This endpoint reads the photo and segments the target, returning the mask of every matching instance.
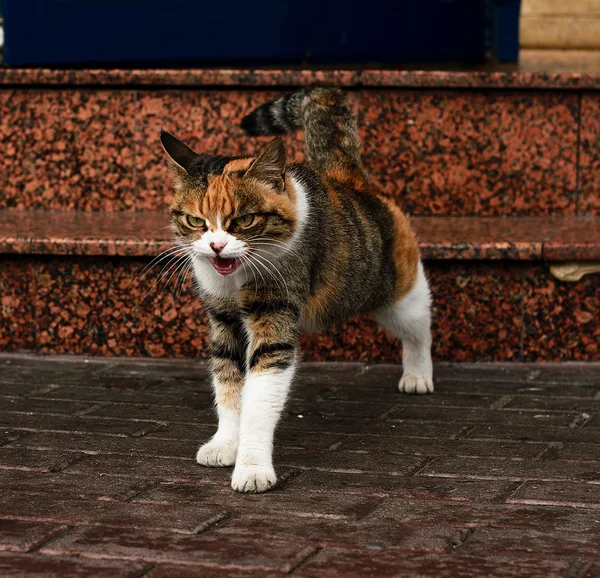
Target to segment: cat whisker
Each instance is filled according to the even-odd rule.
[[[284,248],[284,252],[277,252],[279,253],[272,252],[269,253],[275,257],[281,258],[286,254],[291,255],[295,257],[300,257],[300,253],[294,248],[288,250]],[[281,246],[273,243],[261,242],[254,242],[252,246],[269,247],[273,247],[278,248]],[[260,250],[265,250],[264,248]]]
[[[274,239],[262,238],[258,238],[253,241],[253,245],[267,245],[282,248],[283,252],[280,256],[284,254],[292,254],[299,257],[300,255],[298,252],[297,248],[288,245],[283,242]]]
[[[173,269],[171,273],[160,292],[158,297],[160,298],[166,288],[169,284],[174,275],[179,271],[180,271],[187,261],[187,257],[184,257],[181,263],[177,264]]]
[[[180,259],[184,259],[184,255],[171,255],[169,260],[163,267],[158,275],[156,280],[152,286],[142,299],[142,303],[146,298],[157,286],[164,277],[168,275],[175,263],[176,267]]]
[[[178,252],[186,250],[187,246],[183,244],[180,245],[178,244],[163,251],[158,255],[152,259],[136,277],[132,282],[128,289],[131,289],[141,282],[147,275],[151,269],[157,265],[166,258],[170,256],[176,255]]]
[[[264,269],[269,272],[272,276],[275,281],[277,280],[274,275],[274,273],[277,273],[283,284],[283,287],[287,294],[287,298],[290,302],[290,295],[288,287],[286,282],[282,274],[268,258],[260,255],[256,252],[251,255],[262,260],[263,264],[265,261],[268,266]]]
[[[262,274],[255,264],[253,264],[250,258],[246,255],[241,255],[240,257],[244,263],[248,265],[252,274],[254,282],[255,289],[254,294],[254,300],[257,296],[257,285],[258,285],[254,271],[256,270],[260,275],[263,280],[264,285],[264,279],[262,276]]]
[[[176,300],[180,299],[183,292],[185,283],[189,274],[193,267],[193,256],[189,255],[185,261],[185,265],[179,275],[179,279],[178,280],[179,284],[179,288],[176,292]]]

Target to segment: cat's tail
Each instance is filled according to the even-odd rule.
[[[271,135],[284,135],[299,129],[303,130],[307,161],[316,171],[328,173],[350,172],[353,177],[359,177],[366,182],[367,174],[363,166],[360,153],[360,146],[355,119],[349,108],[346,97],[342,91],[332,88],[313,87],[285,96],[261,106],[242,119],[241,126],[250,136]]]

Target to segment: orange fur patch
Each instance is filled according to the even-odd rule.
[[[416,281],[419,258],[419,250],[416,236],[411,226],[409,219],[394,202],[389,199],[381,197],[383,201],[387,204],[394,219],[394,246],[393,253],[397,276],[396,287],[396,300],[403,298],[410,290]]]
[[[360,172],[353,171],[341,166],[334,166],[327,169],[323,176],[326,179],[331,180],[340,184],[347,184],[357,191],[365,190],[367,186],[367,181]]]
[[[247,158],[243,159],[236,159],[229,162],[224,168],[223,172],[224,174],[234,172],[247,170],[255,159],[253,158]]]

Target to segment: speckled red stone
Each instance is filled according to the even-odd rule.
[[[230,154],[254,154],[268,139],[248,139],[238,126],[241,118],[253,108],[295,86],[322,81],[347,86],[364,144],[365,162],[374,184],[396,198],[410,213],[425,215],[515,215],[576,214],[595,210],[597,195],[596,177],[597,137],[594,93],[579,94],[566,88],[580,88],[575,76],[559,76],[565,83],[534,84],[544,77],[519,73],[471,73],[395,71],[174,71],[86,71],[0,70],[0,78],[14,80],[0,89],[0,136],[4,149],[0,161],[0,208],[18,209],[131,211],[161,209],[169,203],[171,189],[158,136],[161,127],[167,128],[202,152]],[[303,159],[302,135],[286,137],[291,158]],[[29,82],[32,78],[45,79],[48,86],[41,90]],[[582,99],[581,145],[578,149],[579,101]],[[181,83],[194,81],[200,90],[185,90]],[[527,78],[535,86],[546,90],[527,91]],[[359,81],[380,75],[380,84]],[[581,159],[579,182],[576,174],[578,153]],[[486,91],[485,74],[494,80]],[[420,86],[435,87],[434,91],[417,90]],[[447,90],[468,86],[474,91]],[[405,90],[381,90],[394,85]]]
[[[0,68],[0,84],[15,85],[111,85],[144,86],[148,85],[187,86],[302,86],[310,84],[325,84],[343,86],[377,86],[435,88],[499,88],[592,89],[600,88],[600,75],[593,73],[568,72],[556,73],[496,70],[492,67],[478,70],[448,71],[431,70],[329,69],[190,69],[185,70],[153,69],[125,70],[121,69],[105,70],[96,69],[78,70]]]
[[[575,260],[595,260],[600,258],[600,219],[596,217],[518,217],[512,218],[490,217],[413,217],[411,221],[417,233],[422,256],[426,259],[467,259],[550,260],[554,261]],[[165,213],[157,211],[133,212],[84,212],[0,211],[0,251],[6,253],[68,255],[86,255],[155,256],[173,246],[173,239]]]
[[[13,308],[5,308],[5,321],[0,329],[0,347],[4,350],[33,350],[43,353],[68,353],[105,356],[206,357],[206,327],[201,305],[188,279],[180,293],[176,274],[167,285],[168,276],[159,280],[160,267],[151,270],[149,275],[135,282],[148,261],[118,257],[31,257],[14,262],[12,268],[3,266],[0,283]],[[593,314],[600,306],[596,280],[591,276],[575,284],[565,284],[553,280],[544,268],[525,263],[481,262],[456,262],[430,261],[425,264],[433,295],[433,353],[435,359],[463,361],[522,360],[523,348],[527,359],[563,360],[567,359],[598,360],[597,344],[600,328],[598,316]],[[368,319],[352,319],[341,326],[303,339],[302,344],[305,359],[321,361],[386,361],[397,363],[401,361],[401,344]]]
[[[525,336],[523,354],[523,359],[528,361],[547,360],[563,361],[570,360],[600,360],[600,285],[597,274],[583,277],[578,283],[566,283],[554,279],[545,268],[537,266],[527,270],[524,284],[523,319]]]
[[[374,183],[399,201],[409,213],[419,215],[520,215],[575,214],[577,201],[576,163],[577,159],[578,97],[575,93],[545,92],[366,91],[361,94],[360,125],[365,161]]]
[[[600,95],[595,93],[584,93],[581,98],[581,116],[580,174],[580,186],[579,213],[600,215]]]

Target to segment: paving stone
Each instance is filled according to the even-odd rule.
[[[571,557],[576,556],[600,559],[600,533],[576,532],[563,532],[551,533],[546,530],[537,530],[529,528],[518,529],[486,528],[479,528],[466,540],[461,549],[461,553],[480,554],[488,553],[499,554],[529,554],[533,553],[537,555],[545,554],[554,557]]]
[[[162,483],[134,497],[133,503],[192,504],[196,507],[219,510],[225,508],[230,512],[240,512],[251,513],[257,510],[261,512],[268,511],[279,514],[291,514],[307,517],[318,517],[348,519],[360,519],[375,510],[381,504],[381,499],[373,496],[362,496],[340,493],[328,495],[315,492],[309,492],[297,486],[274,490],[263,495],[244,495],[234,492],[228,487],[205,484],[172,484]]]
[[[353,383],[360,378],[366,367],[364,363],[354,362],[349,362],[341,364],[336,362],[303,362],[299,367],[295,378],[295,382],[300,383],[321,383],[325,381],[333,383],[341,381],[347,383],[350,378]],[[389,364],[385,366],[398,372],[398,366]]]
[[[306,490],[327,493],[348,493],[371,494],[421,500],[482,501],[503,501],[517,488],[517,483],[507,481],[471,480],[425,477],[420,476],[412,477],[364,474],[352,474],[313,470],[306,470],[286,484],[286,488],[298,486]]]
[[[4,382],[0,376],[0,392],[2,396],[19,397],[18,398],[38,395],[42,395],[46,392],[57,388],[60,386],[54,385],[46,385],[35,382],[28,383],[10,382]]]
[[[550,396],[542,397],[534,396],[528,397],[522,396],[518,396],[509,401],[504,407],[506,409],[520,409],[546,411],[575,412],[583,412],[593,414],[600,412],[600,400],[584,398],[557,396]],[[597,391],[600,391],[599,387]]]
[[[55,400],[50,400],[30,398],[8,397],[0,396],[0,411],[5,412],[34,413],[44,413],[52,415],[72,415],[78,412],[94,407],[94,403],[73,401]]]
[[[281,448],[286,447],[299,449],[326,450],[332,447],[339,447],[344,437],[342,434],[307,432],[291,427],[280,427],[276,433],[276,445]],[[184,446],[188,448],[188,456],[191,450],[196,451],[200,444],[204,443],[210,439],[216,431],[216,426],[208,426],[181,424],[169,424],[165,427],[144,436],[144,438],[162,440],[174,440],[178,442],[185,442]]]
[[[4,431],[0,431],[0,447],[10,444],[27,434],[24,432]]]
[[[529,528],[538,529],[543,528],[549,532],[555,531],[600,532],[600,516],[597,510],[588,510],[570,507],[556,506],[539,507],[513,504],[480,503],[441,501],[418,501],[390,498],[368,518],[387,520],[391,523],[477,528],[483,526],[506,528]]]
[[[216,424],[216,414],[212,403],[203,408],[193,409],[185,407],[169,406],[157,406],[150,404],[112,404],[101,408],[86,415],[93,417],[100,417],[141,421],[162,421],[183,423]]]
[[[340,446],[339,450],[366,451],[374,451],[384,448],[393,453],[406,455],[429,456],[479,456],[531,459],[537,458],[552,446],[544,444],[529,444],[518,442],[505,442],[470,440],[436,440],[412,438],[391,444],[389,437],[383,440],[379,437],[366,435],[345,440]]]
[[[321,451],[340,447],[345,436],[338,434],[334,434],[299,431],[291,427],[279,429],[276,434],[275,443],[278,447],[285,448],[299,449],[317,451]]]
[[[349,549],[324,549],[294,573],[299,577],[312,578],[327,576],[342,576],[350,578],[369,576],[403,578],[415,578],[435,576],[442,578],[471,578],[475,576],[482,576],[498,578],[521,576],[532,578],[557,578],[564,575],[571,565],[565,560],[530,558],[434,555],[411,554],[393,549],[381,551]]]
[[[600,482],[600,463],[588,462],[545,461],[539,462],[520,460],[501,460],[484,458],[476,459],[458,458],[437,458],[422,470],[419,475],[427,475],[464,478],[471,479],[503,479],[515,481],[538,480],[562,480],[593,481]]]
[[[549,383],[564,384],[569,388],[576,385],[587,385],[600,387],[600,368],[598,363],[567,362],[565,363],[550,363],[530,364],[531,372],[529,380],[536,383]]]
[[[397,439],[408,437],[448,439],[463,434],[468,428],[465,424],[425,422],[415,420],[397,421],[369,420],[368,424],[358,424],[356,419],[304,419],[288,420],[281,422],[281,431],[292,428],[299,436],[302,432],[325,433],[347,436],[363,436],[367,427],[370,436],[384,436]]]
[[[347,386],[332,386],[321,389],[317,392],[316,401],[320,403],[343,403],[380,404],[384,410],[397,405],[402,406],[413,405],[435,407],[489,408],[492,404],[497,403],[502,399],[502,395],[475,393],[463,393],[452,391],[435,391],[435,395],[429,395],[425,396],[400,394],[395,387],[392,391],[366,391],[358,398],[353,384],[352,387]]]
[[[0,449],[0,470],[7,469],[14,469],[40,471],[55,471],[65,468],[81,459],[85,455],[72,452],[50,452],[25,448],[10,448],[5,446]]]
[[[386,415],[391,414],[401,407],[399,397],[394,394],[394,399],[379,401],[374,399],[370,399],[368,404],[364,402],[368,400],[357,400],[347,401],[325,399],[305,400],[292,399],[286,405],[285,414],[291,416],[303,415],[307,418],[312,417],[319,419],[326,417],[359,420],[367,419],[382,418]]]
[[[212,405],[213,401],[213,393],[208,391],[198,392],[183,392],[169,387],[170,384],[164,384],[162,388],[158,387],[153,390],[140,390],[132,388],[108,385],[101,387],[88,386],[84,387],[73,385],[60,386],[35,396],[39,398],[61,400],[73,400],[97,403],[107,402],[122,403],[130,403],[163,406],[176,406],[203,409]]]
[[[85,475],[100,474],[125,477],[145,478],[149,480],[168,481],[214,482],[228,485],[231,475],[231,468],[207,468],[199,465],[194,459],[145,457],[116,455],[103,455],[99,454],[90,456],[66,469],[65,473]]]
[[[600,508],[600,485],[591,483],[576,483],[572,481],[568,484],[557,482],[524,482],[507,501],[508,503],[523,504],[530,504],[566,506],[585,508]]]
[[[33,433],[13,443],[9,447],[23,447],[42,450],[52,450],[110,454],[126,454],[130,456],[153,456],[183,458],[193,458],[198,448],[193,443],[170,440],[148,438],[144,436],[128,437],[82,435],[76,435],[64,433]]]
[[[183,570],[185,573],[185,578],[232,578],[232,567],[197,567],[186,565],[183,569],[181,565],[173,565],[161,564],[156,566],[146,575],[150,578],[182,578]],[[236,578],[278,578],[288,573],[281,571],[267,571],[262,568],[245,568],[247,569],[235,568],[235,574]]]
[[[209,364],[205,361],[199,361],[183,359],[134,359],[114,360],[106,359],[99,367],[98,375],[107,378],[151,378],[155,380],[163,380],[177,383],[178,387],[190,385],[205,387],[207,391],[211,390],[211,377]]]
[[[470,383],[477,381],[482,381],[490,383],[503,382],[518,383],[531,381],[532,372],[537,370],[539,364],[493,363],[435,363],[434,368],[434,379],[442,384],[448,380],[459,381]],[[398,366],[386,364],[368,365],[365,375],[370,375],[372,379],[378,379],[395,368],[401,376],[401,371]]]
[[[4,520],[0,519],[0,551],[4,551],[25,552],[65,530],[68,526],[23,521],[19,520]]]
[[[281,482],[270,494],[244,496],[230,490],[231,468],[203,468],[193,460],[197,447],[213,435],[216,422],[207,365],[191,361],[65,360],[15,356],[7,374],[0,355],[0,400],[27,411],[13,413],[0,404],[0,548],[30,549],[66,530],[43,547],[45,553],[3,553],[0,575],[39,575],[41,560],[52,560],[44,575],[123,575],[174,576],[277,576],[290,571],[299,576],[574,576],[594,576],[600,526],[600,414],[596,365],[440,364],[436,369],[436,393],[431,396],[403,396],[396,391],[402,367],[331,364],[303,365],[277,434],[275,464]],[[65,415],[82,409],[93,411],[80,417]]]
[[[532,425],[537,424],[541,427],[552,426],[568,427],[575,419],[580,417],[582,413],[574,412],[557,413],[510,410],[495,410],[417,406],[406,407],[397,415],[400,420],[416,419],[449,422],[499,424],[514,426]]]
[[[488,425],[478,425],[473,428],[465,435],[465,439],[515,440],[536,442],[565,443],[591,443],[600,444],[600,433],[597,429],[585,428],[572,428],[521,426],[517,428],[498,424]]]
[[[0,429],[7,429],[32,432],[40,431],[55,432],[73,432],[122,436],[131,435],[156,430],[164,427],[164,423],[158,422],[140,422],[124,420],[115,420],[98,418],[57,416],[51,415],[29,413],[6,413],[0,412]]]
[[[397,475],[406,475],[424,466],[427,458],[391,454],[383,448],[378,451],[366,452],[346,452],[340,451],[314,452],[281,448],[275,448],[275,464],[287,467],[303,469],[319,469],[331,471],[389,473]]]
[[[124,500],[145,490],[156,483],[142,478],[125,478],[93,473],[85,476],[81,476],[76,474],[54,473],[18,470],[2,470],[0,477],[0,492],[7,493],[40,494],[53,494],[68,498],[96,499],[109,500]]]
[[[239,536],[251,540],[259,540],[263,537],[298,542],[304,542],[327,547],[345,546],[370,547],[377,549],[392,547],[407,550],[426,552],[436,551],[441,552],[450,551],[455,543],[463,540],[468,531],[464,528],[404,525],[380,519],[376,520],[368,519],[358,521],[310,517],[303,519],[301,523],[286,517],[277,519],[260,513],[235,516],[219,524],[210,534],[217,536]]]
[[[202,441],[210,438],[216,431],[216,425],[191,424],[171,423],[166,423],[165,426],[147,433],[143,436],[152,439],[179,440],[185,440],[197,444],[201,443]]]
[[[566,444],[558,450],[557,455],[558,458],[564,460],[570,460],[591,461],[600,462],[600,444],[587,444],[581,443],[579,444]]]
[[[545,383],[536,381],[516,382],[499,382],[455,380],[451,379],[443,380],[436,380],[434,375],[435,393],[451,393],[463,395],[479,395],[537,397],[544,395],[564,396],[593,399],[599,390],[598,386],[587,384],[570,384],[567,389],[563,383]]]
[[[1,501],[3,509],[0,513],[0,518],[48,522],[73,525],[101,525],[120,527],[151,528],[183,533],[192,533],[221,513],[200,508],[192,508],[187,504],[149,504],[98,500],[66,499],[44,495],[7,494]]]
[[[28,378],[24,379],[17,374],[4,381],[0,377],[0,390],[6,395],[52,397],[52,392],[65,388],[66,391],[79,392],[78,397],[85,399],[87,387],[97,390],[105,390],[107,395],[118,395],[118,392],[124,392],[123,395],[132,395],[143,391],[156,384],[164,386],[166,382],[149,377],[123,377],[104,375],[98,373],[87,375],[65,376],[60,372],[42,375],[40,379],[32,380]]]
[[[232,569],[250,567],[272,570],[289,571],[315,550],[311,546],[267,539],[251,541],[232,536],[192,535],[185,535],[138,529],[95,528],[77,528],[63,538],[54,541],[39,551],[55,555],[78,555],[83,554],[97,558],[121,558],[159,563],[164,562],[176,562],[180,564],[200,564],[209,566],[215,564]]]
[[[3,355],[0,361],[0,383],[11,382],[29,384],[45,385],[50,382],[57,382],[64,383],[73,382],[84,383],[98,373],[102,365],[95,362],[85,362],[82,358],[66,357],[36,357],[34,362],[30,356],[19,356]]]
[[[145,563],[133,562],[122,560],[113,561],[38,555],[34,554],[15,554],[1,553],[0,558],[0,575],[4,577],[48,578],[83,577],[87,576],[95,578],[137,578],[150,566]]]
[[[597,578],[600,574],[600,562],[593,562],[584,568],[582,575],[581,573],[581,578]]]
[[[595,415],[589,416],[589,414],[584,414],[590,419],[584,424],[584,428],[595,429],[600,432],[600,417],[599,415]]]
[[[600,380],[598,376],[599,363],[566,362],[560,363],[436,363],[434,367],[434,373],[437,380],[441,382],[450,381],[460,381],[466,384],[481,381],[492,383],[499,383],[506,382],[514,384],[565,384],[569,386],[586,385],[600,385]]]

